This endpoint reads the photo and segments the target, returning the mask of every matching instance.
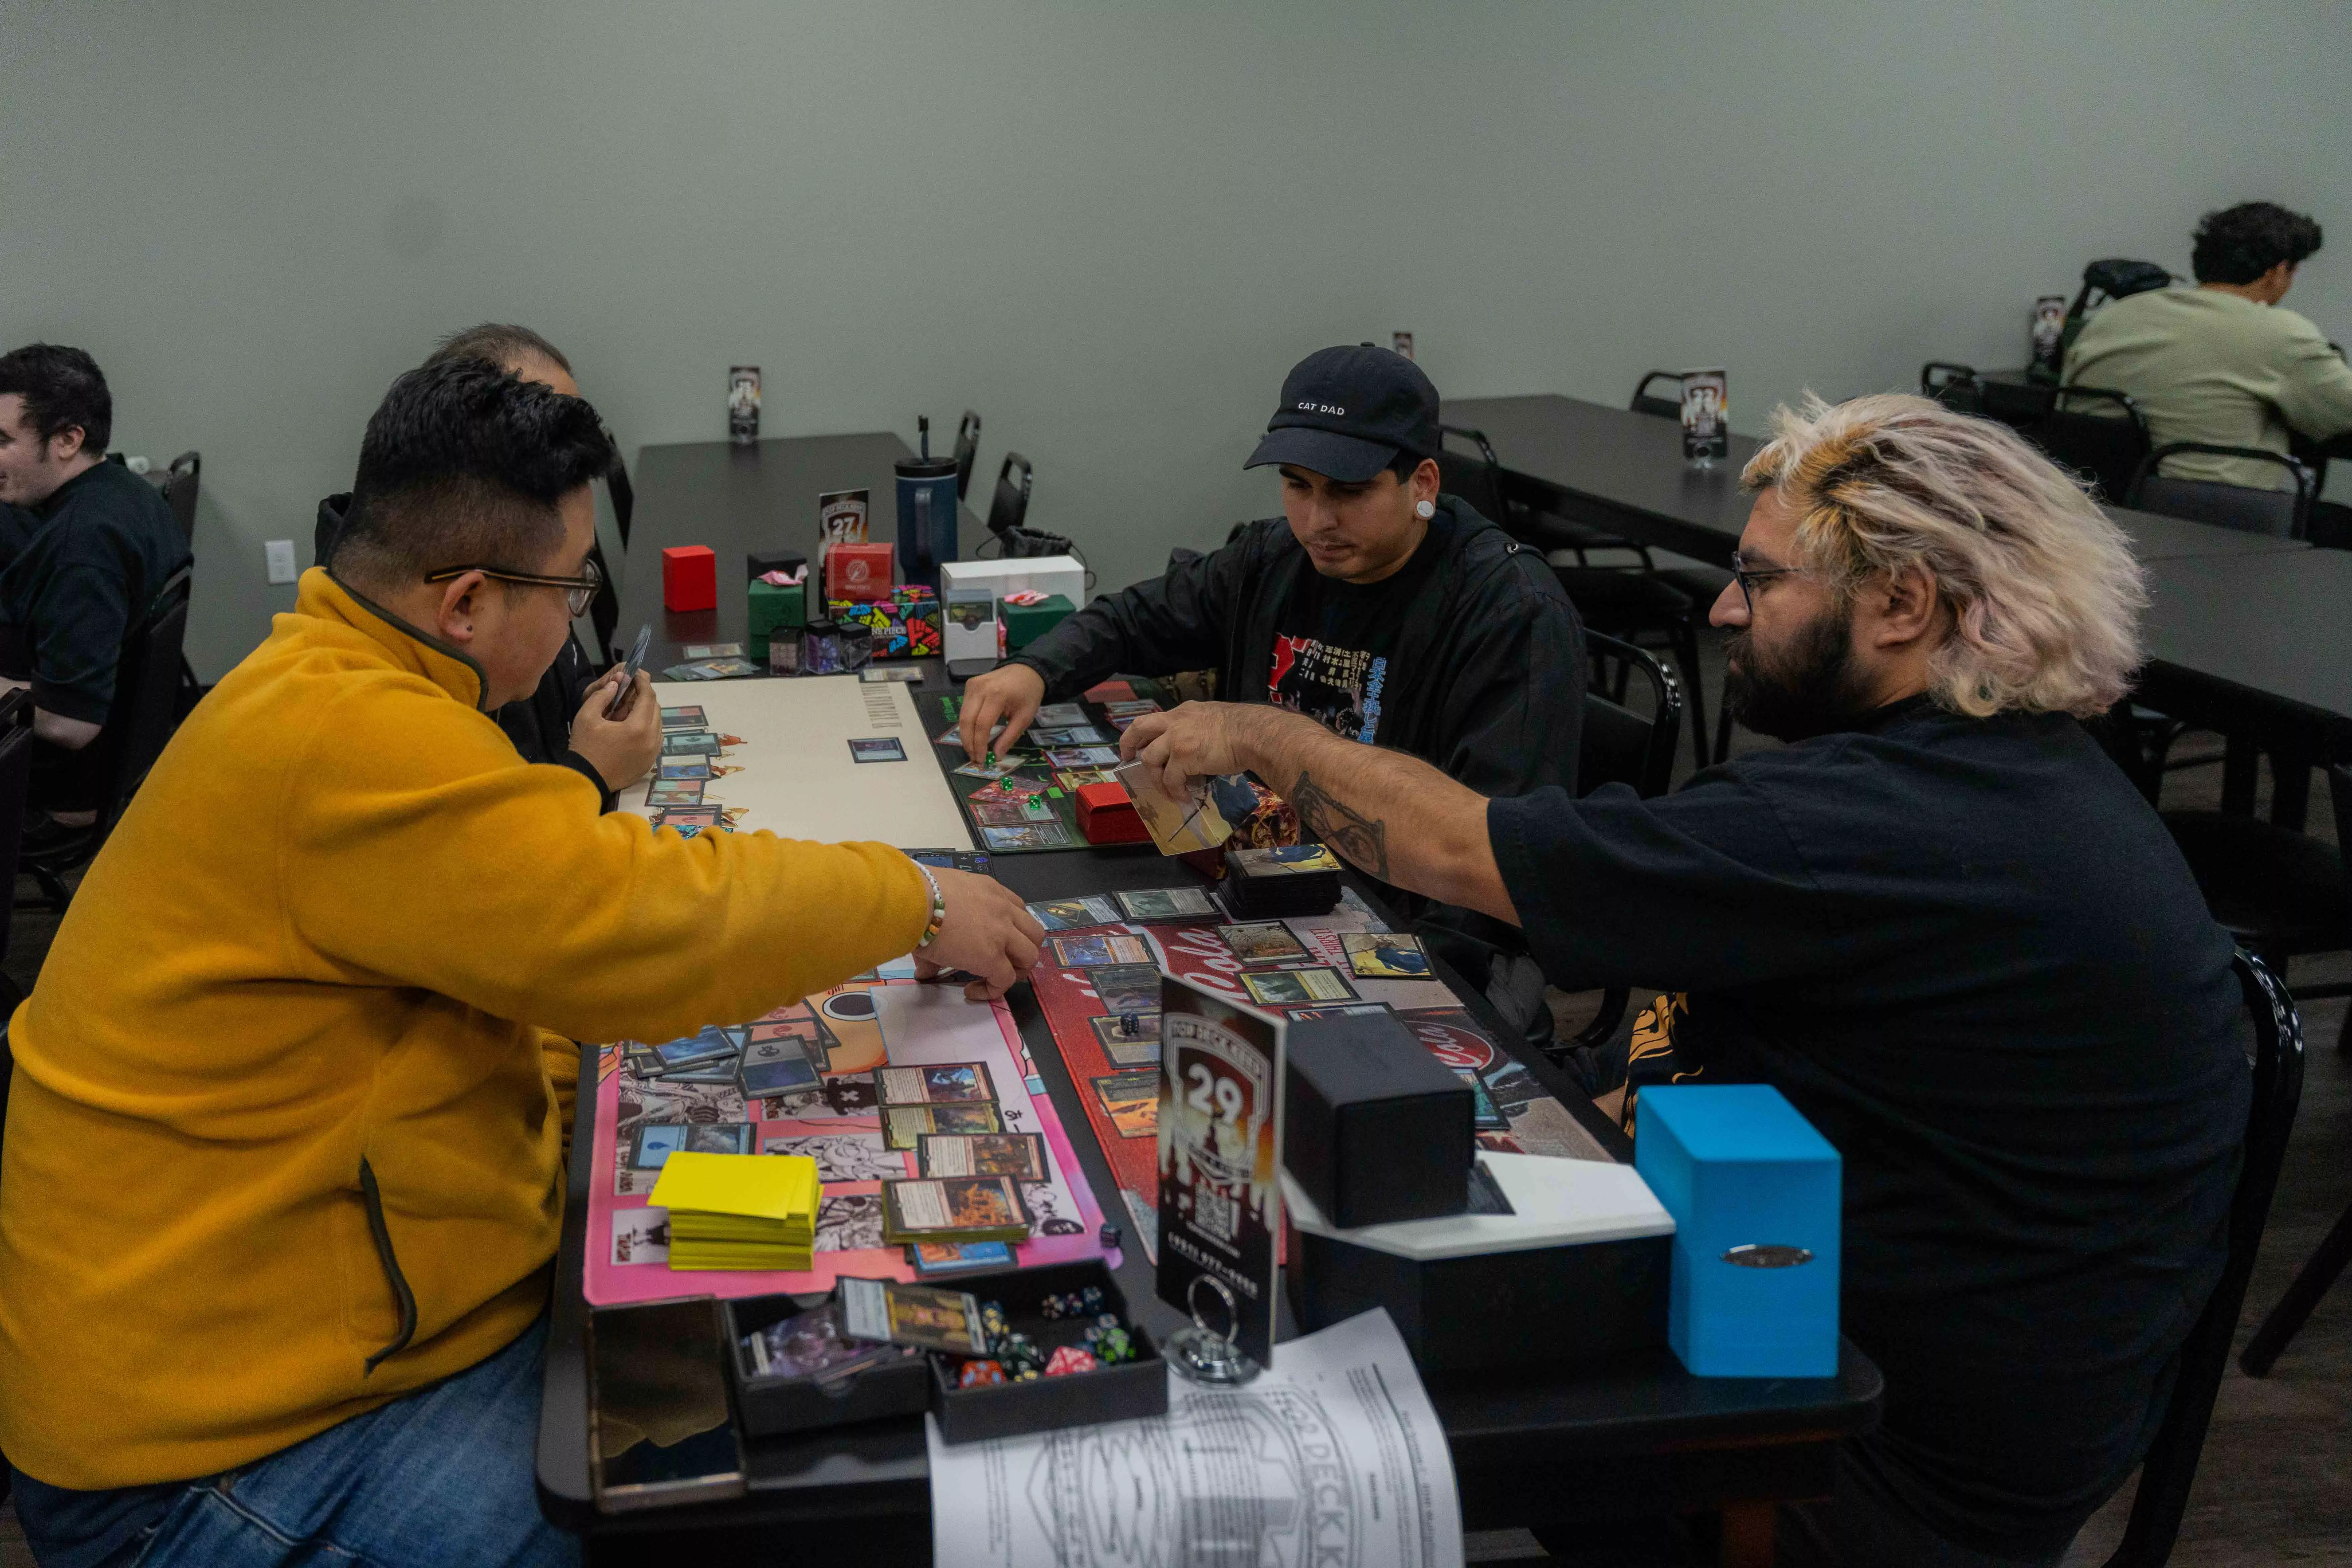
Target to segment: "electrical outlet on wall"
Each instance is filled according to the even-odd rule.
[[[266,542],[265,547],[268,582],[273,584],[292,584],[297,579],[296,561],[293,542],[289,540],[272,540]]]

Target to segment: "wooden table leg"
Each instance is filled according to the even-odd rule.
[[[1721,1510],[1720,1563],[1723,1568],[1770,1568],[1775,1562],[1775,1532],[1779,1506],[1769,1500],[1726,1504]]]

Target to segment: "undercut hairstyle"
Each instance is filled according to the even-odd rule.
[[[1824,574],[1843,605],[1873,577],[1919,568],[1930,576],[1953,627],[1932,658],[1929,692],[1945,708],[1980,719],[2007,710],[2097,715],[2126,694],[2142,658],[2137,623],[2147,602],[2143,573],[2125,536],[2076,480],[2002,425],[1958,414],[1916,395],[1886,394],[1830,405],[1809,394],[1801,408],[1775,410],[1771,440],[1746,465],[1741,482],[1750,489],[1774,489],[1797,517],[1795,564]]]
[[[347,526],[336,545],[332,564],[336,576],[359,585],[393,589],[448,567],[480,565],[525,574],[539,573],[564,538],[557,504],[562,497],[609,473],[614,456],[593,405],[471,357],[461,357],[407,372],[394,383],[365,429]]]
[[[16,394],[24,400],[26,420],[37,436],[45,440],[77,426],[83,431],[82,448],[102,455],[111,436],[111,396],[102,374],[91,356],[79,348],[35,342],[0,356],[0,395]]]
[[[2322,227],[2312,218],[2268,202],[2250,202],[2205,215],[2193,236],[2192,271],[2198,282],[2240,285],[2254,282],[2282,262],[2297,266],[2322,247]]]
[[[497,366],[517,360],[536,357],[554,364],[569,375],[576,374],[566,356],[547,339],[528,327],[509,323],[484,322],[445,336],[424,363],[429,366],[463,359],[481,360]]]

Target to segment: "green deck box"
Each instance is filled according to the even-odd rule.
[[[1048,595],[1039,602],[1024,605],[1007,603],[1001,605],[1001,615],[1005,629],[1005,640],[1008,650],[1019,650],[1044,635],[1074,611],[1074,606],[1066,596],[1056,594]]]
[[[782,587],[755,578],[748,584],[749,601],[748,613],[749,655],[753,660],[764,664],[769,655],[770,634],[776,629],[797,629],[805,626],[807,618],[807,590],[804,583]]]

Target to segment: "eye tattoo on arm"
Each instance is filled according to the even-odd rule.
[[[1384,880],[1390,877],[1384,822],[1369,819],[1339,800],[1312,779],[1311,774],[1302,772],[1289,798],[1302,823],[1315,832],[1329,848]]]

